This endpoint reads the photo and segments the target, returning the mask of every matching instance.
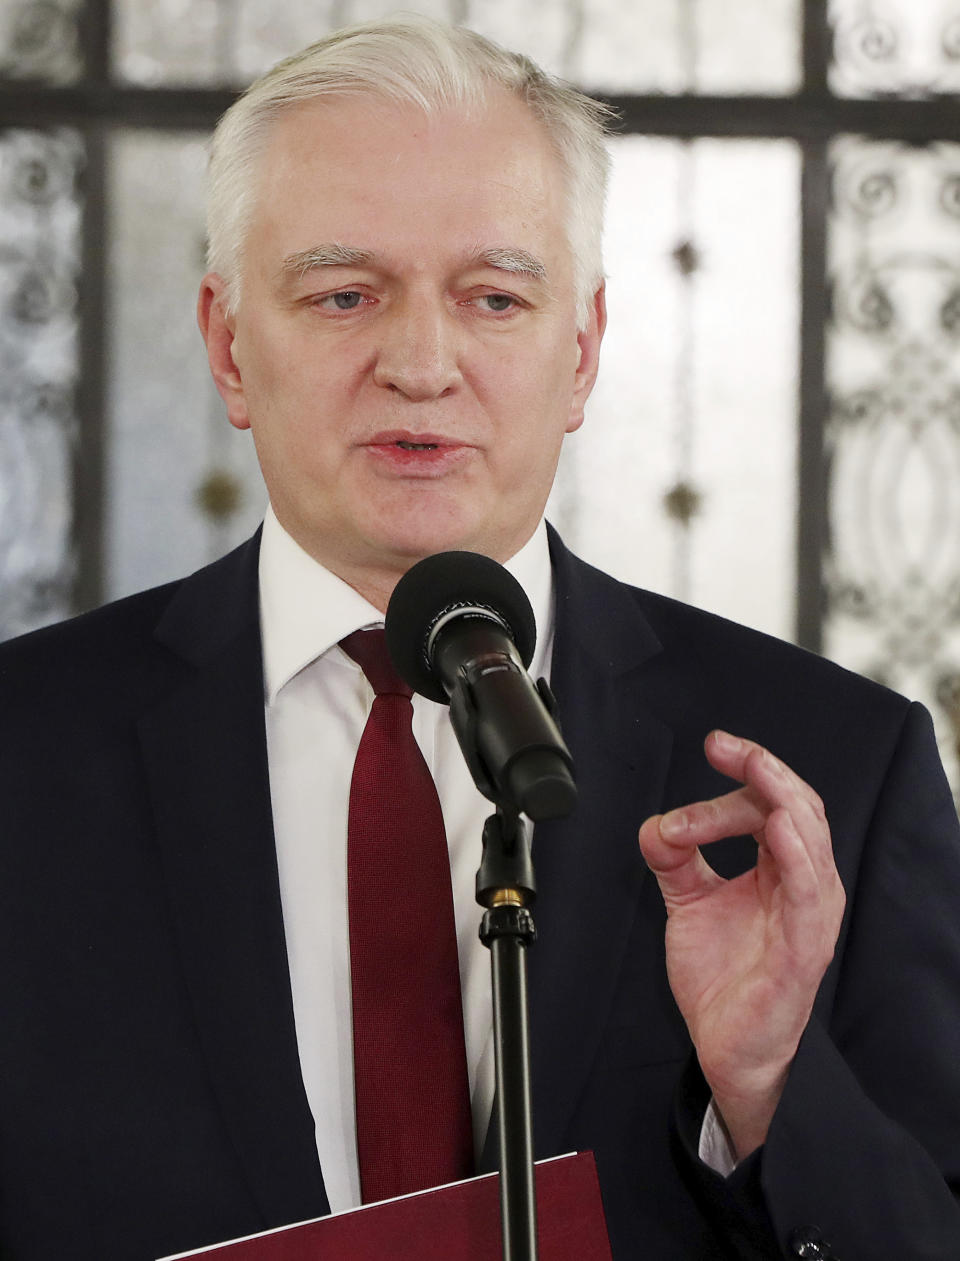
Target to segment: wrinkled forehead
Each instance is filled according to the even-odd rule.
[[[526,99],[498,84],[491,84],[461,99],[398,96],[371,88],[348,92],[340,91],[286,103],[263,123],[255,153],[254,188],[257,196],[272,196],[269,182],[272,162],[295,135],[301,138],[297,154],[301,161],[325,155],[349,164],[350,154],[335,153],[335,139],[345,116],[351,118],[353,154],[359,154],[382,130],[398,123],[428,137],[441,133],[456,137],[455,143],[465,162],[478,146],[485,146],[487,134],[495,134],[504,146],[521,137],[531,152],[536,148],[544,169],[549,165],[566,200],[570,194],[566,155],[549,127]],[[390,175],[389,168],[383,171],[384,179]]]
[[[533,231],[566,233],[566,193],[563,169],[542,123],[525,102],[501,88],[481,101],[426,109],[418,102],[397,101],[372,92],[301,101],[285,109],[272,123],[258,162],[251,227],[270,222],[318,221],[344,207],[361,223],[379,210],[384,223],[391,216],[398,230],[433,223],[440,229],[456,216],[466,225],[475,216],[478,226],[500,217],[505,224],[523,222]]]
[[[508,120],[509,131],[536,138],[545,154],[550,154],[561,168],[564,164],[562,152],[544,121],[528,101],[498,84],[490,84],[486,89],[461,99],[398,96],[371,88],[333,92],[291,101],[279,106],[263,121],[256,150],[259,167],[267,166],[271,154],[293,130],[303,130],[303,119],[310,120],[311,143],[323,148],[324,131],[336,131],[344,114],[349,116],[355,129],[353,140],[357,150],[384,128],[396,121],[427,134],[443,129],[458,134],[464,147],[474,146],[486,131],[502,131],[502,120]]]

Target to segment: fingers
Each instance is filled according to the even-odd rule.
[[[661,832],[675,843],[703,845],[734,835],[752,834],[762,843],[771,818],[777,810],[786,811],[800,839],[814,844],[817,865],[832,865],[826,816],[822,802],[810,786],[774,755],[754,742],[715,731],[705,741],[706,756],[715,769],[742,783],[743,787],[711,800],[694,803],[669,812],[662,817]],[[789,827],[783,845],[788,846]]]
[[[811,812],[825,822],[825,813],[822,801],[812,788],[783,762],[757,743],[720,731],[712,731],[704,744],[706,756],[715,769],[744,784],[752,786],[769,804],[788,806],[803,802]]]
[[[764,826],[770,812],[755,792],[746,787],[714,799],[695,803],[673,810],[661,817],[661,833],[674,844],[705,845],[730,836],[745,834],[757,834]]]
[[[829,827],[822,801],[811,787],[783,762],[758,744],[716,730],[710,734],[705,743],[706,756],[715,768],[745,784],[744,791],[766,817],[760,828],[749,829],[760,843],[771,848],[779,861],[793,860],[791,868],[799,882],[804,874],[800,855],[805,854],[815,876],[821,880],[836,877]],[[791,892],[801,893],[802,887],[799,883]]]
[[[765,848],[774,862],[770,875],[778,880],[784,897],[797,911],[818,911],[823,895],[824,880],[820,869],[822,864],[814,860],[817,854],[829,851],[829,833],[802,834],[790,812],[780,807],[771,814],[763,832],[761,856]]]
[[[730,836],[753,834],[760,847],[757,872],[762,884],[777,886],[794,908],[812,907],[828,895],[832,901],[844,899],[833,858],[830,834],[822,801],[812,788],[785,764],[757,743],[715,730],[705,741],[706,757],[715,768],[744,786],[720,797],[687,805],[647,821],[640,832],[640,847],[648,864],[657,875],[666,896],[683,899],[709,892],[715,877],[698,848]]]

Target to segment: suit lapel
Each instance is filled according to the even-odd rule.
[[[140,719],[140,737],[174,923],[201,1041],[219,1107],[266,1225],[280,1224],[328,1212],[314,1139],[313,1124],[301,1081],[282,921],[267,770],[257,586],[257,539],[182,584],[157,629],[156,637],[184,661],[182,683]]]
[[[575,761],[579,794],[577,811],[567,819],[537,826],[534,842],[538,895],[535,911],[539,939],[530,954],[531,1026],[537,1154],[556,1152],[592,1064],[613,1000],[623,957],[638,908],[640,890],[647,873],[635,839],[641,820],[659,810],[671,755],[672,731],[650,706],[648,683],[662,649],[629,589],[572,557],[553,535],[551,541],[556,581],[557,605],[552,679],[564,732]]]

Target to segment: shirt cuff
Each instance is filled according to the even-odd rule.
[[[738,1163],[735,1152],[712,1097],[706,1109],[700,1133],[698,1152],[699,1159],[715,1172],[723,1177],[728,1177],[735,1169]]]

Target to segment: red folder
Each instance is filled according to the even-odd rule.
[[[502,1261],[498,1175],[493,1174],[214,1246],[159,1259],[165,1261],[196,1257],[212,1261],[378,1261]],[[593,1155],[587,1152],[537,1163],[536,1178],[540,1261],[612,1261]]]

